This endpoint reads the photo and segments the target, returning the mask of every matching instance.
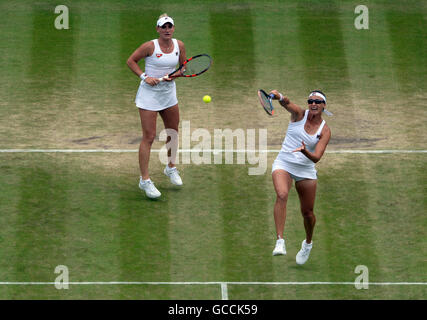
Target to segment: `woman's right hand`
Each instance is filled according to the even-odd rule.
[[[277,90],[273,90],[269,93],[272,94],[274,94],[274,100],[279,100],[279,101],[283,107],[284,106],[282,103],[282,102],[287,105],[291,102],[290,101],[289,98],[283,95],[279,92]]]
[[[280,94],[277,90],[272,90],[270,93],[270,94],[274,94],[275,97],[272,99],[276,100],[279,100],[280,98]]]
[[[155,86],[156,85],[160,82],[159,79],[151,77],[147,77],[145,80],[145,82],[151,86]]]

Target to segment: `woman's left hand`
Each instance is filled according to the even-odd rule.
[[[302,146],[292,151],[293,152],[302,152],[306,150],[306,146],[303,140],[302,142]]]

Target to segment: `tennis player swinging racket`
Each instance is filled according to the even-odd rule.
[[[290,113],[291,117],[282,147],[272,166],[272,174],[273,182],[276,193],[276,200],[274,208],[274,217],[277,236],[277,240],[273,252],[273,256],[286,254],[284,232],[288,194],[294,180],[295,186],[299,196],[302,216],[303,216],[306,237],[302,242],[302,246],[296,257],[296,263],[300,265],[305,263],[308,259],[313,245],[312,242],[313,232],[316,220],[314,213],[314,206],[317,182],[317,173],[315,165],[323,155],[331,137],[331,130],[322,118],[322,113],[326,111],[326,98],[325,94],[317,90],[310,92],[307,102],[308,108],[304,109],[294,103],[275,89],[269,93]]]

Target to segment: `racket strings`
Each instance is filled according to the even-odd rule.
[[[268,97],[263,94],[261,95],[264,108],[266,108],[270,109],[270,101],[269,97]]]
[[[274,113],[273,106],[272,108],[272,103],[270,98],[264,91],[260,90],[258,92],[258,97],[259,95],[260,102],[265,111],[270,115],[273,115]]]
[[[185,66],[183,72],[184,75],[189,75],[198,74],[206,70],[210,67],[211,61],[210,57],[206,56],[200,56],[189,61]]]

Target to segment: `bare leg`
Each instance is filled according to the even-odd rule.
[[[301,212],[304,219],[304,225],[306,233],[306,243],[310,244],[312,240],[313,232],[316,220],[313,210],[314,206],[316,192],[317,180],[304,180],[296,182],[296,189],[298,193],[300,200],[301,208]]]
[[[292,180],[288,172],[284,170],[279,169],[272,172],[273,182],[276,193],[276,200],[274,208],[274,216],[276,231],[278,239],[283,237],[285,223],[286,217],[286,208],[289,190],[291,189],[292,185]]]
[[[143,180],[149,179],[148,169],[151,147],[156,135],[156,126],[157,112],[147,110],[139,109],[140,116],[142,129],[143,134],[139,149],[139,163],[141,175]]]
[[[176,161],[175,157],[177,153],[178,145],[178,138],[179,116],[179,111],[178,104],[174,106],[166,109],[159,112],[162,119],[165,127],[168,131],[168,137],[166,143],[167,145],[171,141],[171,137],[174,143],[172,143],[171,148],[168,149],[168,157],[169,161],[168,165],[170,168],[175,167],[175,161]],[[174,135],[172,138],[170,135]],[[171,149],[174,148],[174,150]]]

